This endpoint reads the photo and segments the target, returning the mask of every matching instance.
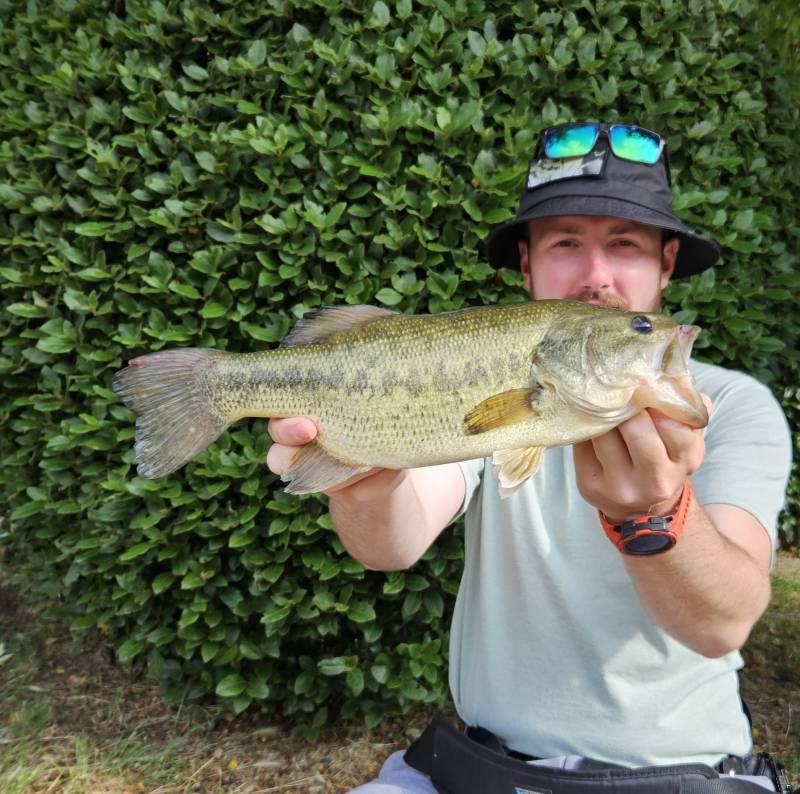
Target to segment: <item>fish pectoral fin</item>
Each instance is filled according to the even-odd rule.
[[[513,424],[536,415],[535,403],[542,388],[537,386],[533,388],[513,389],[505,392],[493,395],[472,408],[464,418],[464,430],[469,435],[479,434],[494,429]]]
[[[389,316],[396,316],[398,312],[371,305],[354,305],[350,306],[324,306],[307,314],[296,323],[294,327],[280,343],[284,346],[299,346],[323,343],[339,333],[361,327],[382,318]]]
[[[498,479],[499,478],[501,498],[506,498],[515,492],[528,478],[536,473],[541,465],[546,447],[530,446],[519,448],[495,451],[493,455],[493,464],[499,467]]]
[[[312,441],[299,449],[281,479],[288,484],[284,491],[293,494],[300,494],[320,492],[335,486],[358,474],[369,471],[371,467],[354,465],[340,460],[324,450],[317,441]]]

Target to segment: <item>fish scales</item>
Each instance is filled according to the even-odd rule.
[[[234,354],[204,349],[167,350],[134,360],[114,376],[113,389],[137,415],[135,451],[140,476],[158,477],[173,471],[204,450],[233,422],[242,417],[309,416],[318,424],[317,440],[296,453],[284,478],[294,493],[324,490],[370,467],[406,468],[494,455],[501,468],[501,494],[508,495],[539,467],[544,448],[573,443],[596,436],[648,406],[698,428],[707,422],[707,412],[691,381],[687,361],[698,327],[680,326],[663,315],[622,312],[575,302],[550,300],[504,306],[481,307],[434,315],[407,316],[370,306],[325,307],[300,321],[278,349],[257,353]]]
[[[328,343],[222,358],[218,370],[209,373],[209,388],[222,414],[231,418],[259,414],[265,416],[307,415],[318,421],[320,442],[335,456],[372,465],[408,466],[412,460],[421,465],[443,462],[456,454],[476,457],[491,450],[493,444],[511,442],[526,433],[523,428],[505,429],[480,437],[463,435],[463,418],[470,408],[497,392],[526,386],[530,381],[530,353],[547,312],[538,304],[521,304],[488,311],[473,310],[464,314],[421,317],[401,315],[338,335]],[[475,359],[485,362],[480,368],[485,377],[477,377]],[[444,333],[442,327],[449,318],[457,320]]]

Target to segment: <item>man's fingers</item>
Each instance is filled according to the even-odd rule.
[[[694,473],[701,463],[704,455],[703,430],[697,429],[669,417],[657,409],[651,408],[641,412],[618,427],[629,449],[634,465],[644,467],[659,460],[665,451],[670,461],[686,468],[689,474]],[[710,417],[713,410],[713,404],[708,395],[700,393]]]
[[[317,428],[313,420],[303,417],[290,417],[292,418],[271,419],[268,424],[268,432],[275,443],[294,447],[305,444],[316,438]]]
[[[274,473],[278,475],[283,475],[287,470],[294,456],[298,450],[298,446],[288,446],[276,443],[271,446],[267,453],[266,459],[266,463],[269,469]]]
[[[268,451],[266,461],[268,468],[275,474],[282,475],[288,468],[299,447],[313,440],[317,434],[317,427],[313,421],[305,417],[291,417],[289,418],[270,419],[268,426],[268,431],[274,442]]]
[[[623,472],[628,470],[631,464],[631,456],[618,427],[590,440],[596,457],[604,471]]]
[[[573,445],[573,460],[579,480],[584,480],[589,485],[598,481],[602,478],[603,471],[602,466],[597,458],[592,442],[592,440],[581,442]]]
[[[691,428],[659,413],[652,412],[652,421],[672,463],[683,465],[691,475],[699,466],[702,461],[704,445],[702,430]]]

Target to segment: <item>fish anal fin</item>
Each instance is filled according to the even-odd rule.
[[[499,467],[500,498],[506,498],[515,492],[528,478],[536,473],[541,465],[546,447],[530,446],[519,448],[495,451],[493,455],[493,464]]]
[[[281,478],[287,485],[285,492],[293,494],[300,494],[321,492],[337,485],[356,475],[369,471],[371,467],[353,464],[340,460],[324,450],[316,440],[301,446]]]
[[[390,316],[397,316],[397,312],[381,307],[369,305],[353,305],[351,306],[324,306],[307,314],[296,323],[294,327],[281,342],[282,346],[299,346],[324,343],[339,333],[361,327],[377,320]]]
[[[526,388],[514,389],[491,396],[471,409],[464,418],[464,430],[470,436],[516,423],[536,415],[535,403],[542,388],[537,386],[533,388]]]

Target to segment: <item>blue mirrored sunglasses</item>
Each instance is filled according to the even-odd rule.
[[[665,141],[659,134],[635,125],[585,122],[561,124],[544,130],[536,155],[530,164],[527,185],[529,191],[551,182],[578,177],[601,176],[609,149],[617,158],[653,167],[663,157],[668,183],[671,187],[671,178]],[[597,143],[602,133],[608,139],[609,145],[607,149],[597,149]]]
[[[635,125],[623,124],[589,123],[568,123],[545,129],[543,136],[543,152],[546,157],[552,159],[561,159],[585,156],[595,148],[601,132],[607,136],[612,153],[618,158],[647,165],[653,165],[660,159],[665,146],[665,140],[657,133]]]

